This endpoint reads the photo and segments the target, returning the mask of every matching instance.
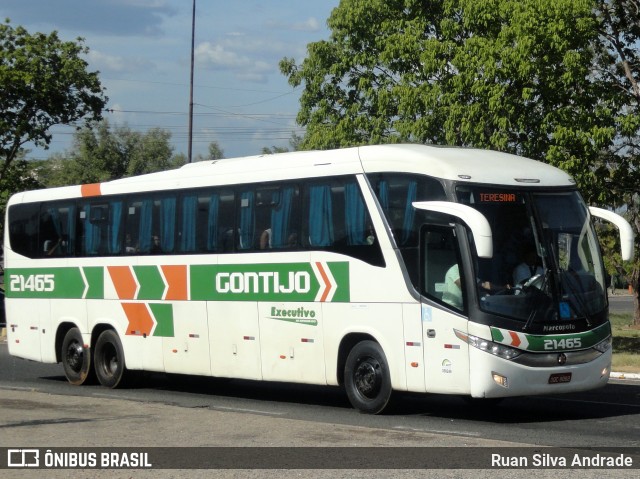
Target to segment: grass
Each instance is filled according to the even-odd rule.
[[[613,342],[613,365],[612,370],[617,372],[640,373],[640,328],[632,326],[633,318],[633,314],[611,314],[610,318],[612,326]]]

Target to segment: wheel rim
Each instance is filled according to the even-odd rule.
[[[82,345],[76,341],[72,341],[69,345],[66,352],[66,362],[71,369],[75,372],[80,372],[82,368],[84,360],[84,353]]]
[[[368,357],[362,359],[357,366],[354,372],[354,383],[357,390],[362,396],[368,399],[375,399],[380,391],[383,380],[381,365],[375,358]]]
[[[103,372],[106,376],[112,377],[117,373],[119,366],[118,355],[115,347],[111,344],[105,344],[102,353],[101,357],[102,361],[101,368]]]

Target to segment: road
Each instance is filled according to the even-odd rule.
[[[628,313],[632,314],[634,310],[634,300],[632,295],[620,291],[614,295],[609,295],[609,308],[611,313]]]
[[[65,381],[61,365],[46,365],[9,357],[6,344],[0,344],[0,432],[0,447],[24,446],[58,447],[65,446],[313,446],[399,446],[494,447],[527,445],[566,447],[640,447],[640,381],[612,381],[604,388],[593,392],[549,397],[505,399],[498,407],[480,407],[453,396],[399,394],[394,412],[380,416],[363,415],[351,408],[342,389],[234,380],[225,381],[208,378],[151,375],[140,380],[131,389],[111,390],[96,386],[73,387]],[[441,469],[435,477],[469,477],[456,469],[448,476]],[[600,477],[597,470],[583,470],[580,477]],[[516,477],[513,473],[501,476],[502,471],[491,471],[485,477]],[[613,477],[636,477],[629,471],[617,471]],[[535,477],[557,477],[557,471],[548,470],[549,474]],[[346,473],[324,477],[355,477]],[[405,471],[396,471],[394,477],[404,477]],[[388,473],[375,477],[389,477]]]

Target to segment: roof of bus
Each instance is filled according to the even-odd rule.
[[[104,195],[137,191],[165,190],[178,188],[274,181],[291,178],[319,177],[333,175],[382,172],[395,172],[417,173],[450,180],[498,185],[567,186],[575,184],[568,174],[552,166],[533,160],[509,154],[488,150],[408,144],[394,144],[357,147],[333,150],[304,151],[199,162],[185,165],[178,169],[143,175],[106,182],[100,185],[99,194]],[[79,185],[35,191],[17,195],[12,202],[29,201],[74,197],[86,195]]]

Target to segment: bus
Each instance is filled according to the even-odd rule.
[[[599,388],[608,382],[612,357],[606,276],[592,218],[602,218],[617,225],[623,259],[632,258],[634,235],[628,223],[614,212],[586,206],[570,175],[549,165],[503,152],[399,143],[198,162],[169,171],[104,182],[18,193],[8,203],[4,238],[8,347],[11,355],[35,361],[62,364],[68,382],[78,386],[95,380],[110,389],[122,386],[135,370],[229,378],[343,386],[352,405],[362,412],[381,413],[395,391],[448,394],[485,399],[572,392]],[[513,274],[527,259],[530,273],[517,280]]]

